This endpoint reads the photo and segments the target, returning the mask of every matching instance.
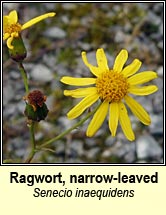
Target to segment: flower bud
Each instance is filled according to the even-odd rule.
[[[26,58],[27,52],[22,39],[20,34],[19,37],[14,37],[12,41],[12,46],[15,48],[11,49],[8,49],[9,51],[10,56],[13,60],[17,62],[21,62]]]

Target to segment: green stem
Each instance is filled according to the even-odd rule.
[[[34,129],[34,123],[33,120],[29,126],[30,137],[31,147],[31,151],[28,157],[25,162],[26,163],[30,163],[34,156],[36,152],[35,140]],[[29,92],[28,78],[27,75],[26,70],[25,70],[23,65],[22,62],[18,62],[18,66],[23,79],[25,90],[27,95]]]
[[[19,61],[18,66],[22,76],[25,88],[26,92],[27,95],[29,93],[29,89],[28,82],[27,74],[21,61],[20,63]]]
[[[36,152],[35,138],[34,131],[34,124],[36,123],[32,122],[29,126],[30,133],[31,147],[31,151],[28,157],[25,162],[26,163],[30,163],[34,156]]]
[[[93,111],[88,113],[83,119],[74,125],[70,128],[63,132],[57,136],[47,141],[38,148],[39,149],[40,149],[54,142],[54,141],[58,141],[57,140],[62,138],[73,130],[82,125],[89,117],[95,113],[98,108],[99,108],[100,104],[93,110]]]

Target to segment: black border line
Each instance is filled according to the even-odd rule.
[[[1,147],[0,160],[0,166],[5,166],[3,167],[10,166],[105,166],[133,166],[166,166],[165,149],[166,151],[165,144],[165,1],[103,1],[77,1],[79,2],[71,1],[22,1],[1,1],[1,144],[0,149]],[[3,3],[48,3],[46,2],[51,3],[163,3],[163,63],[164,61],[163,70],[163,142],[164,140],[163,147],[163,163],[137,163],[139,164],[133,163],[135,164],[129,163],[123,163],[125,164],[115,163],[112,164],[108,163],[55,163],[57,164],[51,163],[43,163],[39,164],[35,163],[26,164],[22,163],[6,164],[3,163],[3,147],[2,149],[3,141],[3,125],[2,121],[3,117],[3,34],[2,30],[3,22],[2,16],[3,18]]]

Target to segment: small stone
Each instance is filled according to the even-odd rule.
[[[163,116],[162,114],[158,115],[160,114],[151,114],[151,120],[152,122],[150,126],[149,127],[150,133],[154,135],[159,134],[157,135],[162,135],[163,133]]]
[[[83,142],[78,140],[73,140],[71,144],[70,143],[70,148],[71,150],[76,152],[76,154],[80,156],[83,155],[84,152],[83,147]]]
[[[163,75],[163,66],[160,66],[157,70],[157,74],[162,77]]]
[[[160,159],[162,155],[162,150],[158,143],[157,142],[152,136],[148,135],[144,135],[140,137],[139,137],[136,142],[136,146],[137,154],[138,159],[146,159],[144,160],[151,158],[156,159]]]
[[[90,159],[94,159],[98,153],[99,153],[100,149],[99,147],[94,147],[96,148],[93,148],[89,150],[88,149],[85,153],[86,157]]]
[[[110,136],[106,139],[105,144],[107,146],[111,146],[115,143],[116,139],[115,137]]]
[[[10,77],[14,80],[16,80],[20,78],[21,76],[19,72],[17,71],[12,70],[10,73]]]
[[[74,3],[64,3],[66,4],[62,4],[63,9],[66,10],[72,10],[76,9],[77,5]]]
[[[3,105],[7,105],[14,97],[15,95],[15,91],[14,91],[12,86],[10,82],[9,81],[7,86],[6,84],[3,89]]]
[[[117,31],[116,35],[115,36],[115,42],[120,43],[125,41],[125,34],[121,31]]]
[[[32,68],[31,77],[33,80],[38,81],[42,83],[50,82],[54,78],[53,74],[49,68],[42,64],[39,64],[37,65]]]
[[[62,39],[66,37],[66,32],[65,31],[58,27],[52,27],[50,28],[43,33],[43,35],[54,39]]]

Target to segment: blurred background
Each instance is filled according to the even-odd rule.
[[[98,48],[104,48],[108,61],[109,67],[112,67],[115,58],[122,48],[128,49],[129,54],[128,65],[133,59],[137,58],[143,62],[140,71],[148,70],[152,70],[158,73],[159,78],[151,82],[158,86],[159,90],[154,94],[144,97],[137,96],[137,101],[139,101],[150,114],[152,122],[150,126],[144,126],[130,113],[130,117],[136,138],[135,142],[129,142],[124,136],[120,127],[118,127],[117,137],[112,138],[109,131],[107,120],[93,138],[86,137],[85,133],[89,121],[85,122],[83,126],[78,128],[60,140],[53,143],[50,146],[51,151],[44,151],[37,153],[33,161],[35,163],[116,163],[120,164],[127,163],[163,163],[163,70],[163,3],[157,2],[145,3],[64,3],[46,2],[48,3],[3,3],[3,15],[7,15],[12,10],[17,10],[19,17],[19,22],[22,24],[35,17],[45,13],[55,11],[57,16],[46,19],[28,29],[22,31],[22,37],[26,46],[28,55],[23,64],[28,73],[30,90],[39,89],[48,97],[46,103],[50,111],[45,121],[41,121],[36,128],[36,138],[37,144],[43,143],[50,138],[54,137],[74,124],[86,115],[85,113],[75,120],[68,120],[66,114],[79,100],[70,97],[66,97],[62,94],[64,89],[71,89],[69,86],[61,84],[59,80],[63,76],[91,77],[91,73],[83,63],[81,57],[81,51],[86,51],[90,63],[96,65],[96,60],[95,53]],[[10,163],[22,163],[26,158],[30,149],[29,132],[24,115],[25,104],[22,98],[25,94],[23,82],[16,63],[9,58],[8,50],[4,41],[3,48],[3,159]]]

